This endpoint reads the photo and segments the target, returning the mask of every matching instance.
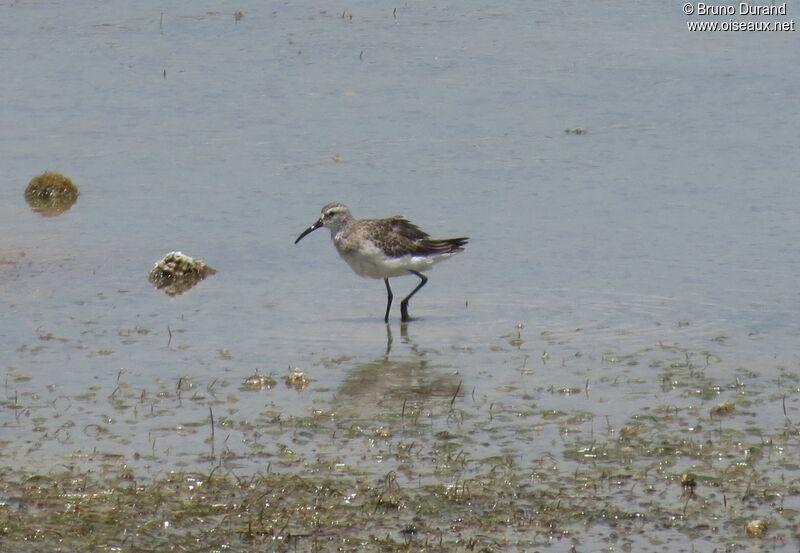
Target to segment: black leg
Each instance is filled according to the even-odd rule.
[[[384,321],[388,324],[389,313],[393,298],[393,294],[389,284],[388,278],[384,279],[387,291],[388,296],[388,300],[386,310]]]
[[[406,298],[402,300],[401,305],[401,320],[405,322],[406,321],[410,320],[408,312],[408,303],[412,296],[416,293],[426,284],[428,280],[426,276],[416,271],[409,271],[421,279],[420,283],[417,286]],[[387,284],[388,287],[388,281]]]

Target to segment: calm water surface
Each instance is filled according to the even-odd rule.
[[[422,4],[383,6],[364,1],[331,10],[305,2],[284,4],[195,2],[178,7],[149,2],[3,3],[0,20],[0,146],[4,154],[0,193],[0,352],[7,400],[17,395],[29,407],[69,413],[79,429],[113,417],[103,398],[92,409],[72,405],[70,398],[92,389],[98,398],[112,397],[120,382],[133,390],[174,391],[182,377],[201,390],[216,387],[243,419],[267,407],[293,414],[335,405],[368,419],[385,390],[426,382],[445,396],[456,386],[498,402],[510,387],[595,386],[588,397],[547,396],[539,405],[568,403],[620,424],[654,398],[594,381],[606,360],[667,343],[720,357],[709,374],[729,380],[735,367],[749,367],[770,380],[780,367],[798,370],[800,192],[797,187],[800,62],[797,33],[688,33],[679,4],[652,2],[541,2]],[[467,252],[437,267],[410,306],[417,319],[401,330],[398,310],[384,326],[385,289],[380,281],[358,279],[338,257],[323,230],[294,245],[293,241],[331,200],[346,202],[357,217],[403,213],[434,235],[470,235]],[[44,466],[99,438],[90,432],[73,431],[69,439],[37,442],[36,423],[8,408],[0,414],[7,464],[29,464],[32,450]],[[151,265],[172,249],[201,257],[219,271],[187,294],[170,300],[145,279]],[[27,180],[44,170],[60,170],[81,186],[79,202],[60,217],[41,218],[23,202]],[[123,454],[151,449],[153,436],[187,415],[170,413],[155,423],[138,422],[133,436],[108,447]],[[255,371],[277,375],[279,387],[266,394],[238,392],[240,382]],[[205,445],[171,438],[172,463],[190,463]],[[303,392],[287,391],[280,380],[289,366],[302,368],[313,381]],[[415,279],[397,279],[397,298],[415,286]],[[764,425],[781,424],[783,413],[758,414]],[[647,381],[647,363],[630,370]],[[124,435],[126,421],[107,422]],[[523,457],[542,453],[531,444]]]

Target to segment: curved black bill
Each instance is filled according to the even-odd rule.
[[[298,236],[294,243],[296,244],[303,238],[310,233],[319,228],[322,226],[322,222],[323,221],[319,220],[309,227]]]

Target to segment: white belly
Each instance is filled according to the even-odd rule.
[[[367,242],[357,250],[344,250],[337,248],[341,256],[357,274],[364,277],[379,278],[386,278],[407,275],[410,271],[423,272],[429,269],[437,262],[454,254],[439,254],[431,256],[419,256],[409,255],[397,258],[386,256],[382,250],[376,247],[371,243]]]

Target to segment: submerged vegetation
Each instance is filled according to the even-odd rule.
[[[796,417],[800,376],[778,367],[779,378],[765,379],[749,369],[724,370],[721,358],[663,344],[627,355],[605,350],[599,355],[564,357],[553,385],[541,382],[554,355],[536,365],[524,354],[516,385],[498,383],[497,390],[480,392],[448,369],[432,365],[428,352],[358,364],[344,357],[320,362],[346,371],[347,379],[335,391],[316,390],[317,380],[291,367],[281,387],[272,376],[255,371],[251,376],[202,382],[191,374],[149,389],[129,384],[121,371],[116,380],[67,399],[55,389],[28,394],[26,376],[10,370],[1,409],[15,416],[5,426],[31,424],[37,438],[26,453],[9,441],[0,450],[0,543],[3,551],[387,551],[535,551],[552,545],[558,551],[627,551],[669,547],[669,551],[686,551],[791,550],[800,535],[800,417]],[[48,470],[37,470],[18,461],[51,443],[71,454]],[[250,413],[240,405],[236,391],[264,398],[262,410]],[[630,401],[619,419],[607,414],[606,396]],[[79,413],[108,410],[97,425],[81,423]],[[149,450],[129,446],[145,425]],[[289,407],[311,392],[319,399],[300,408]],[[755,413],[776,413],[777,417],[761,418]],[[572,380],[589,375],[581,387]]]

